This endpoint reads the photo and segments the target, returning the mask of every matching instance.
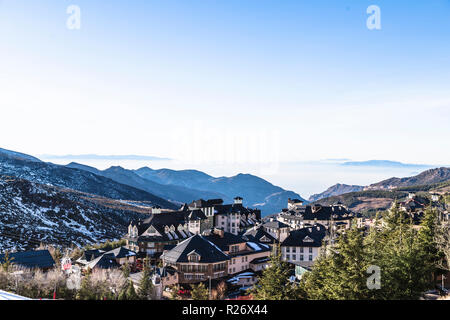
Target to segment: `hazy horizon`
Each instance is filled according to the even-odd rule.
[[[75,162],[102,170],[115,166],[120,166],[126,169],[138,169],[144,167],[148,167],[155,170],[163,169],[180,170],[198,170],[215,177],[230,177],[239,174],[253,174],[287,190],[294,191],[307,200],[312,194],[321,193],[331,186],[339,183],[353,185],[369,185],[393,177],[403,177],[412,176],[431,168],[440,167],[439,165],[417,165],[412,167],[404,166],[399,167],[381,166],[345,166],[341,164],[350,159],[335,159],[335,161],[323,160],[296,162],[280,162],[276,165],[234,164],[225,165],[217,162],[197,163],[189,163],[178,159],[149,161],[143,160],[113,160],[101,159],[43,158],[36,156],[41,160],[63,165]]]

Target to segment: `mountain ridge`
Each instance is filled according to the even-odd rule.
[[[289,198],[298,198],[304,200],[299,194],[274,185],[268,181],[255,175],[240,173],[231,177],[214,177],[198,170],[181,170],[179,171],[167,169],[154,170],[148,167],[144,167],[134,171],[143,177],[163,184],[170,183],[200,190],[206,190],[223,194],[223,199],[227,202],[233,201],[234,197],[239,196],[243,197],[246,206],[257,208],[262,211],[262,215],[266,215],[281,211],[285,207]]]
[[[119,183],[111,179],[83,170],[42,162],[30,161],[5,157],[0,154],[0,174],[23,179],[42,184],[52,185],[58,187],[66,188],[119,200],[125,200],[146,201],[151,202],[164,208],[175,209],[179,206],[143,190]]]
[[[339,183],[328,188],[328,189],[321,193],[311,195],[308,200],[312,202],[325,198],[342,194],[353,192],[361,191],[365,188],[363,187],[365,186],[341,184]]]

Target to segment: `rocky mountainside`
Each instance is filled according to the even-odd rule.
[[[443,182],[450,181],[450,168],[441,167],[441,168],[429,169],[415,176],[402,178],[392,178],[366,186],[337,184],[329,188],[325,191],[321,193],[312,195],[308,200],[312,202],[316,202],[320,200],[349,193],[362,191],[379,190],[390,190],[398,188],[404,188],[408,187],[429,185],[438,184]]]
[[[186,170],[178,171],[165,169],[159,170],[155,170],[148,168],[142,168],[134,171],[143,178],[162,184],[168,184],[182,186],[199,190],[205,190],[223,195],[222,198],[227,202],[232,201],[234,197],[239,196],[244,197],[244,205],[258,208],[262,211],[262,215],[266,215],[278,212],[287,206],[287,202],[289,198],[295,198],[302,199],[301,196],[294,192],[285,190],[280,187],[276,186],[265,180],[256,176],[248,174],[241,174],[231,177],[221,177],[217,178],[196,170]]]
[[[339,195],[347,193],[360,191],[364,189],[364,187],[363,186],[353,185],[340,184],[336,184],[325,191],[321,193],[310,196],[309,201],[313,202],[321,199]]]
[[[450,180],[450,168],[442,167],[428,170],[421,173],[413,177],[399,178],[394,177],[371,185],[365,188],[367,190],[383,190],[397,188],[407,187],[419,185],[423,185],[434,184],[444,182]]]
[[[352,210],[359,212],[373,212],[377,210],[384,210],[389,208],[395,200],[400,201],[408,196],[409,192],[419,193],[420,192],[428,193],[433,192],[444,193],[450,191],[450,168],[435,168],[423,172],[413,177],[399,178],[391,178],[364,188],[362,191],[354,191],[346,193],[338,194],[316,200],[315,202],[325,205],[330,205],[337,202],[341,202]]]
[[[124,200],[147,201],[164,208],[175,209],[179,206],[162,198],[143,190],[120,183],[88,171],[37,161],[30,161],[16,158],[6,157],[0,154],[0,174],[19,178],[42,184],[51,185],[97,195],[113,199]]]
[[[13,249],[17,250],[35,248],[40,242],[68,246],[74,244],[80,246],[91,243],[95,243],[109,240],[120,239],[127,231],[127,227],[131,219],[144,218],[146,210],[141,207],[128,204],[121,201],[108,199],[71,190],[35,183],[22,179],[0,176],[0,250]]]
[[[399,202],[408,196],[408,192],[402,191],[392,191],[373,190],[365,191],[352,192],[321,199],[314,202],[323,205],[332,205],[338,202],[340,202],[346,206],[351,210],[357,212],[384,210],[389,208],[396,198]]]

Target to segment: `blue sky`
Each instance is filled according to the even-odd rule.
[[[450,0],[420,1],[292,1],[288,0],[158,1],[88,1],[0,0],[0,69],[1,147],[33,154],[137,154],[203,161],[220,161],[232,155],[234,161],[302,161],[332,158],[348,158],[357,160],[388,159],[414,163],[448,164],[450,159]],[[68,30],[66,8],[73,4],[81,8],[81,30]],[[381,8],[381,30],[368,30],[366,8],[374,4]]]

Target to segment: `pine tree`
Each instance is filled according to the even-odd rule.
[[[77,292],[76,297],[77,300],[95,300],[96,298],[94,293],[94,289],[91,284],[90,278],[90,274],[87,274],[82,280],[80,288]]]
[[[330,249],[329,253],[320,257],[315,263],[310,273],[305,274],[302,279],[301,285],[308,299],[320,300],[324,299],[343,300],[341,299],[349,300],[370,299],[370,293],[367,286],[367,274],[368,264],[363,239],[363,233],[355,225],[339,237],[336,246]]]
[[[442,258],[442,252],[438,249],[438,245],[436,241],[437,230],[438,226],[438,214],[437,210],[429,207],[424,211],[424,216],[422,220],[418,234],[418,240],[421,247],[421,251],[423,256],[423,260],[426,265],[425,268],[428,268],[427,272],[430,273],[434,276],[439,272],[438,266],[439,262]],[[430,284],[432,287],[432,282]]]
[[[250,292],[256,300],[292,300],[297,299],[299,294],[298,287],[291,283],[289,279],[291,269],[290,264],[282,260],[280,244],[278,245],[272,253],[270,257],[269,267],[264,270],[253,290],[250,290]]]
[[[421,240],[428,237],[424,229],[422,238],[419,238],[418,232],[415,229],[411,217],[399,209],[398,205],[394,204],[392,208],[383,216],[383,228],[374,228],[365,241],[370,264],[380,267],[381,271],[381,289],[371,291],[372,298],[393,300],[398,299],[418,299],[422,294],[429,287],[431,275],[430,263],[427,261],[428,257],[427,250]]]
[[[153,290],[153,285],[150,277],[151,275],[150,267],[149,263],[148,258],[145,258],[143,268],[142,277],[140,281],[138,291],[137,293],[140,299],[144,300],[148,300],[152,298]]]
[[[132,281],[130,280],[129,280],[124,287],[120,293],[118,297],[118,300],[138,300],[139,298],[134,288],[134,285]]]

